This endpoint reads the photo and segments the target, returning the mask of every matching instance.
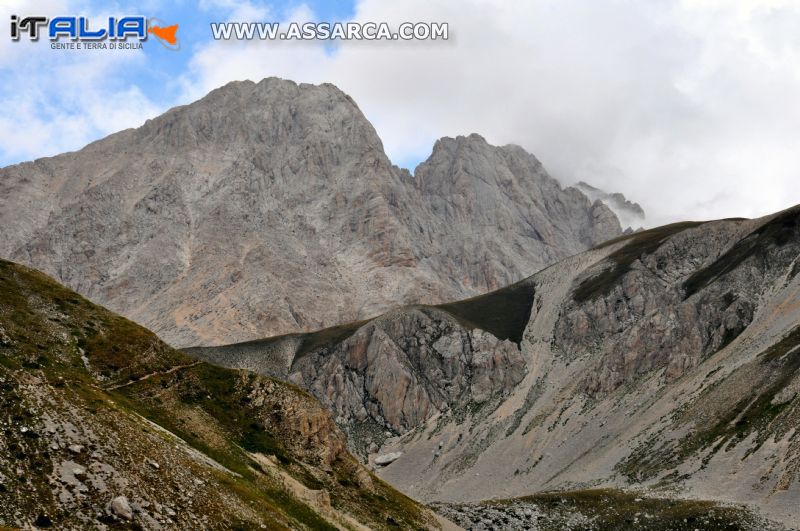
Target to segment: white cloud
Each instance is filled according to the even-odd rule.
[[[3,74],[0,78],[0,160],[21,161],[77,149],[98,138],[123,129],[140,125],[147,119],[164,110],[163,103],[155,103],[145,96],[139,88],[122,79],[131,68],[143,65],[147,58],[142,51],[111,52],[105,51],[52,50],[45,38],[36,43],[23,40],[16,42],[3,37],[0,41],[0,68]],[[54,14],[80,14],[96,21],[114,15],[113,5],[105,4],[103,9],[96,9],[87,1],[49,0],[37,3],[35,13]],[[0,20],[9,20],[10,14],[31,15],[31,6],[21,1],[10,1],[0,5]]]
[[[678,0],[658,2],[575,0],[540,0],[525,3],[494,0],[409,0],[402,2],[363,0],[356,5],[355,19],[366,21],[437,21],[450,23],[449,42],[355,42],[339,44],[333,53],[314,42],[210,42],[182,50],[193,57],[180,78],[184,104],[233,79],[258,79],[274,75],[303,82],[333,82],[354,97],[378,131],[392,160],[403,164],[426,157],[436,137],[478,132],[495,144],[518,143],[539,157],[563,183],[585,180],[610,191],[621,191],[644,206],[653,224],[676,219],[760,215],[800,202],[797,174],[800,155],[800,4],[790,0]],[[70,150],[116,130],[137,125],[175,102],[150,100],[136,84],[112,81],[116,75],[148,67],[147,54],[57,54],[42,43],[34,47],[0,38],[0,160],[21,160]],[[203,14],[226,12],[229,20],[316,20],[315,14],[302,4],[293,3],[290,11],[258,2],[202,0]],[[97,8],[87,0],[44,0],[36,6],[42,13],[79,12],[97,16],[117,8],[110,3]],[[8,0],[0,5],[0,21],[15,11],[30,11],[23,0]]]
[[[365,0],[357,5],[355,19],[397,23],[408,20],[449,22],[450,42],[366,42],[342,44],[335,54],[325,54],[320,45],[305,43],[212,43],[198,51],[187,79],[195,96],[233,79],[258,79],[270,75],[310,82],[331,81],[353,96],[376,127],[394,161],[421,158],[439,136],[479,132],[495,143],[518,143],[538,156],[564,183],[582,179],[613,191],[621,191],[643,204],[654,224],[675,219],[762,215],[800,202],[797,170],[800,166],[800,5],[790,1],[718,1],[646,2],[546,0],[524,3],[483,0],[386,2]]]

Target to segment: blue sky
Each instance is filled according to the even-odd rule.
[[[11,41],[6,29],[0,29],[0,166],[74,150],[114,132],[139,125],[175,105],[187,104],[229,81],[275,76],[307,83],[332,82],[352,97],[376,129],[392,162],[410,169],[428,156],[437,138],[478,133],[495,145],[516,143],[537,156],[552,175],[566,185],[583,180],[609,191],[618,191],[643,205],[651,225],[676,220],[765,215],[800,202],[800,149],[800,4],[794,0],[666,0],[658,2],[631,2],[624,0],[533,0],[525,3],[496,0],[356,0],[351,2],[236,0],[144,0],[137,2],[86,0],[4,0],[0,4],[0,28],[8,28],[9,15],[84,15],[102,20],[109,15],[139,14],[179,25],[180,51],[169,51],[151,39],[142,51],[52,51],[47,42]],[[445,41],[347,42],[332,48],[321,42],[213,42],[210,21],[334,21],[413,22],[447,22],[451,38]]]
[[[20,132],[6,129],[5,136],[0,138],[0,167],[45,155],[52,155],[64,149],[76,149],[117,129],[131,126],[174,105],[188,103],[186,84],[193,53],[212,42],[209,22],[229,20],[243,3],[225,0],[117,2],[72,0],[45,2],[33,9],[30,2],[12,2],[0,6],[3,21],[11,15],[85,16],[99,24],[108,16],[140,15],[157,18],[167,24],[179,23],[180,52],[168,50],[151,37],[142,51],[112,53],[101,51],[84,52],[51,50],[45,38],[36,43],[22,40],[12,43],[5,35],[0,50],[0,102],[10,109],[24,109],[24,115],[8,116],[4,125],[13,122],[36,122],[34,129],[63,127],[65,122],[84,122],[79,131],[71,130],[68,123],[59,143],[47,142],[46,134],[40,147],[31,142],[18,142]],[[141,120],[127,116],[115,123],[113,115],[102,125],[89,123],[79,118],[84,110],[80,101],[82,90],[62,90],[63,86],[81,85],[87,77],[91,79],[91,91],[99,98],[107,99],[113,108],[115,99],[133,100],[134,112],[138,100],[142,116]],[[298,9],[308,9],[321,20],[346,20],[354,15],[354,3],[346,1],[262,2],[255,0],[245,4],[254,9],[261,9],[266,21],[277,20]],[[27,92],[28,96],[24,104],[19,104],[20,97]],[[25,80],[35,80],[32,88]],[[136,94],[132,99],[125,94]],[[58,73],[49,77],[48,72]]]
[[[219,3],[179,0],[174,2],[165,2],[158,6],[152,16],[159,18],[169,24],[178,22],[182,49],[191,51],[212,41],[209,29],[210,22],[229,20],[232,11],[227,2]],[[186,72],[192,55],[188,53],[168,53],[151,45],[148,50],[148,60],[146,65],[126,73],[122,82],[139,85],[144,94],[155,101],[169,101],[180,97],[181,93],[180,87],[174,86],[175,72]],[[354,13],[354,4],[350,1],[330,1],[318,0],[301,2],[250,2],[254,5],[260,5],[272,12],[277,20],[281,20],[286,14],[306,5],[320,20],[331,21],[341,21],[349,19]],[[138,2],[130,2],[131,7],[126,9],[122,3],[122,10],[138,13],[141,8],[137,8]]]

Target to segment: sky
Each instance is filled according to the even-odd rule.
[[[496,0],[362,0],[357,2],[225,0],[147,0],[136,2],[73,0],[1,0],[0,21],[15,15],[75,15],[103,21],[107,16],[143,15],[179,25],[180,51],[170,51],[151,39],[142,50],[52,50],[45,38],[36,43],[0,35],[0,166],[70,151],[119,130],[136,126],[174,106],[189,103],[229,81],[274,76],[310,83],[332,82],[352,97],[377,130],[392,161],[411,170],[427,157],[437,137],[478,133],[494,144],[518,144],[538,157],[552,175],[566,185],[582,180],[609,191],[618,191],[644,206],[649,226],[677,220],[764,215],[800,203],[800,3],[793,0],[657,0],[645,2],[601,0],[533,0],[525,3]],[[449,23],[449,40],[417,42],[222,42],[211,39],[210,21],[351,21]]]

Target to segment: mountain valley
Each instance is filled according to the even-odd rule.
[[[759,219],[687,221],[645,229],[647,217],[638,203],[582,182],[566,187],[550,176],[536,156],[515,145],[493,146],[478,134],[441,138],[413,172],[392,165],[374,128],[350,97],[331,84],[313,85],[270,79],[229,83],[198,100],[74,152],[0,168],[0,528],[203,529],[504,529],[798,529],[800,519],[800,205]]]

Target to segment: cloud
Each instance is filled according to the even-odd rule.
[[[47,38],[35,43],[24,41],[14,42],[3,37],[0,41],[0,161],[8,163],[52,155],[79,148],[94,140],[125,128],[137,126],[165,109],[165,102],[154,102],[144,95],[139,87],[131,83],[131,73],[146,66],[147,57],[139,51],[122,52],[75,50],[51,50]],[[96,21],[118,14],[111,5],[95,9],[89,2],[59,0],[38,3],[34,14],[80,14]],[[0,6],[0,19],[8,20],[11,14],[32,14],[31,8],[23,2],[8,2]]]
[[[583,180],[610,191],[620,191],[644,206],[652,224],[680,219],[762,215],[800,202],[797,173],[800,163],[800,5],[791,0],[675,0],[660,2],[631,2],[619,0],[541,0],[515,3],[496,0],[409,0],[402,2],[363,0],[355,5],[353,18],[362,21],[433,21],[450,23],[450,40],[433,42],[349,42],[327,47],[317,42],[229,42],[197,41],[208,21],[229,20],[302,21],[319,19],[312,8],[298,2],[203,0],[198,9],[179,1],[183,13],[170,12],[165,3],[149,0],[148,9],[184,22],[181,35],[190,36],[179,56],[158,57],[154,54],[59,54],[46,47],[0,41],[0,161],[11,162],[75,149],[107,133],[137,125],[174,104],[187,103],[232,80],[278,76],[302,82],[333,82],[353,97],[377,129],[393,161],[411,168],[427,156],[437,137],[478,132],[495,144],[517,143],[540,158],[553,175],[565,183]],[[112,13],[118,6],[80,0],[47,0],[36,7],[44,13]],[[0,20],[17,10],[29,11],[22,0],[9,0],[0,7]],[[165,69],[179,81],[164,80]]]
[[[408,20],[449,22],[451,39],[446,42],[354,42],[341,44],[332,55],[316,43],[209,43],[198,51],[185,78],[194,96],[234,79],[257,79],[271,75],[309,82],[331,81],[354,97],[379,132],[393,161],[409,164],[424,158],[438,136],[479,132],[495,143],[516,143],[535,153],[562,182],[585,180],[611,191],[621,191],[645,206],[652,224],[678,219],[762,215],[800,202],[800,186],[796,186],[800,155],[796,147],[800,124],[800,9],[795,2],[703,1],[644,2],[553,0],[519,3],[482,0],[385,2],[365,0],[357,4],[354,19],[397,23]]]

